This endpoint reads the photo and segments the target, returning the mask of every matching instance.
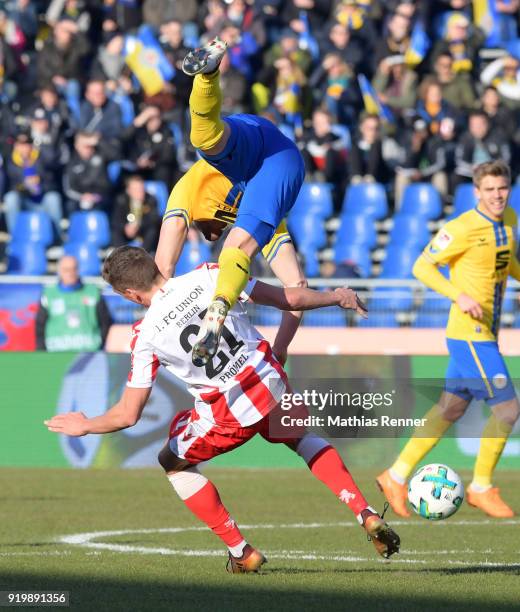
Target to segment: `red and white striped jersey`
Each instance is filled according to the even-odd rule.
[[[152,386],[159,364],[185,382],[195,398],[195,409],[199,415],[218,425],[249,426],[259,421],[279,403],[283,393],[287,392],[287,379],[282,367],[273,355],[269,344],[253,326],[248,317],[243,302],[247,301],[256,281],[251,278],[235,307],[229,311],[217,353],[205,366],[197,367],[192,363],[191,352],[207,307],[214,295],[219,266],[215,264],[204,264],[192,272],[171,279],[154,295],[152,302],[143,319],[134,325],[131,345],[132,359],[127,385],[131,387],[144,388]]]

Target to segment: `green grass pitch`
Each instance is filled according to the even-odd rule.
[[[491,520],[465,504],[455,516],[441,523],[430,523],[418,517],[399,522],[389,511],[388,519],[402,537],[402,553],[389,563],[379,559],[349,510],[304,469],[205,469],[217,486],[225,503],[251,543],[264,551],[270,561],[259,575],[230,575],[225,572],[226,553],[218,539],[193,518],[180,502],[160,470],[88,470],[0,469],[0,590],[69,590],[73,610],[236,611],[391,610],[519,610],[520,594],[519,518],[511,521]],[[518,474],[502,470],[496,479],[506,498],[518,511],[520,504]],[[372,504],[381,509],[383,496],[374,488],[374,471],[354,470],[354,474]]]

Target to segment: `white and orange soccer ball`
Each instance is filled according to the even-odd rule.
[[[430,464],[420,468],[409,481],[408,492],[408,499],[414,511],[422,517],[431,520],[443,520],[454,514],[462,504],[464,497],[464,487],[458,474],[446,465],[440,464]]]

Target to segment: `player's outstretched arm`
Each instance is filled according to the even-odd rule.
[[[308,288],[298,288],[294,287],[282,288],[257,281],[249,297],[253,303],[277,307],[281,310],[289,311],[296,310],[307,310],[336,305],[344,309],[352,309],[365,318],[369,317],[366,306],[352,289],[346,288],[338,288],[334,290],[318,291]]]
[[[49,431],[72,436],[81,436],[94,433],[98,434],[114,432],[135,425],[139,419],[150,395],[151,387],[143,388],[126,387],[119,401],[104,414],[98,417],[88,418],[81,412],[72,412],[56,415],[44,422]]]
[[[175,216],[163,221],[161,228],[158,246],[155,257],[156,264],[164,277],[168,279],[172,277],[175,271],[175,267],[182,251],[187,236],[188,230],[184,218]]]

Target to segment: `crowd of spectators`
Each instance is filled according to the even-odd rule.
[[[63,237],[64,219],[77,210],[101,209],[109,215],[114,245],[137,239],[153,252],[160,222],[156,199],[145,191],[144,181],[163,181],[168,190],[196,157],[189,144],[188,105],[191,81],[179,68],[187,50],[218,34],[230,47],[221,67],[224,113],[253,112],[269,117],[299,144],[310,180],[332,182],[338,211],[347,185],[367,181],[384,183],[397,210],[405,186],[415,181],[431,181],[447,203],[458,184],[470,181],[473,164],[500,157],[511,163],[515,178],[520,173],[520,46],[518,38],[520,0],[490,0],[496,15],[477,24],[471,0],[64,0],[8,0],[0,11],[0,184],[6,230],[11,233],[19,210],[43,209],[51,216],[57,235]],[[147,93],[124,57],[127,36],[137,34],[146,25],[175,71],[158,92]],[[359,86],[359,75],[365,76],[390,114],[369,112]],[[420,28],[428,41],[417,57],[415,35]]]

